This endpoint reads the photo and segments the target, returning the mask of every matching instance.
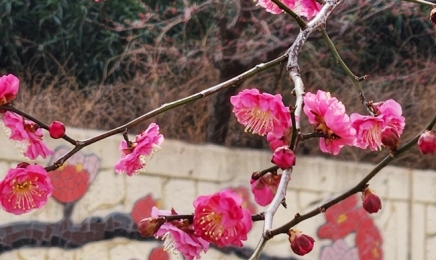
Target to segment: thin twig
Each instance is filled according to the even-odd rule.
[[[260,72],[273,67],[283,62],[288,58],[287,53],[277,58],[268,62],[257,65],[253,68],[233,78],[192,95],[163,105],[123,125],[96,136],[85,140],[79,140],[74,148],[70,151],[62,156],[52,165],[45,168],[48,172],[54,170],[61,166],[64,162],[74,154],[83,148],[89,145],[97,142],[109,137],[123,132],[127,129],[129,129],[139,124],[144,121],[169,110],[188,104],[205,97],[227,88],[236,86],[245,80],[255,75]]]
[[[372,115],[374,115],[374,112],[372,107],[367,101],[363,91],[360,84],[360,81],[364,80],[368,77],[367,75],[359,77],[355,75],[342,59],[334,44],[328,35],[325,29],[326,28],[319,28],[319,30],[330,49],[337,62],[343,69],[347,75],[351,80],[353,84],[359,93],[359,97],[363,105],[367,108],[368,112]]]
[[[0,106],[0,110],[9,111],[18,114],[31,121],[35,123],[41,128],[45,129],[45,130],[49,131],[49,126],[46,124],[37,119],[30,115],[22,111],[17,108],[10,105],[3,105],[5,106]],[[77,141],[65,134],[62,138],[63,139],[72,144],[75,145],[77,144]]]

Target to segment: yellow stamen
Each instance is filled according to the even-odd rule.
[[[14,199],[14,209],[24,209],[22,210],[32,209],[37,207],[34,200],[34,196],[42,197],[43,193],[38,189],[38,185],[35,183],[38,181],[38,177],[36,177],[32,180],[27,180],[21,183],[18,182],[17,179],[14,179],[12,185],[12,193],[7,201],[12,202]]]

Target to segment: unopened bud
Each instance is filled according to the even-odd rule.
[[[291,248],[295,254],[302,256],[312,251],[314,244],[315,240],[311,237],[302,233],[302,232],[298,230],[290,229],[288,232],[289,237],[289,241],[291,244]]]
[[[291,167],[295,165],[296,158],[294,153],[289,147],[285,145],[278,148],[274,151],[273,156],[271,162],[275,164],[282,169],[286,169]]]
[[[30,165],[30,164],[26,162],[21,162],[17,164],[16,168],[28,168],[26,167]]]
[[[382,204],[380,199],[375,193],[375,192],[367,187],[366,187],[362,193],[362,203],[363,207],[368,213],[373,214],[371,213],[376,213],[382,208]]]
[[[384,129],[381,134],[381,140],[384,146],[391,150],[392,151],[396,151],[398,147],[400,138],[396,130],[390,127]]]
[[[155,218],[149,217],[151,218],[145,218],[141,220],[138,224],[138,230],[141,236],[145,237],[149,237],[154,235],[165,222],[165,219],[161,217],[159,218]]]
[[[63,137],[65,134],[65,127],[63,123],[58,121],[55,121],[51,123],[49,127],[49,132],[50,136],[54,139],[58,139]]]
[[[431,131],[427,130],[421,134],[418,140],[418,146],[420,150],[423,154],[431,154],[435,153],[436,149],[436,135],[435,131]]]

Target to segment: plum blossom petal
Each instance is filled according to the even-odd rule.
[[[320,11],[321,5],[315,0],[281,0],[282,3],[299,15],[307,17],[309,20]],[[283,11],[280,7],[270,0],[258,0],[258,5],[264,8],[268,12],[275,14],[279,14],[283,12]]]
[[[356,139],[355,146],[364,149],[368,147],[373,151],[380,150],[383,144],[392,150],[395,150],[398,145],[400,137],[403,131],[405,124],[405,119],[402,115],[402,110],[400,104],[391,99],[383,102],[372,104],[375,111],[375,116],[366,116],[354,113],[350,116],[352,122],[352,126],[356,131]]]
[[[15,76],[13,74],[9,74],[1,77],[0,78],[0,105],[4,105],[9,103],[13,100],[14,100],[19,89],[19,79]]]
[[[261,93],[256,89],[247,89],[230,98],[231,104],[234,106],[233,111],[237,119],[242,125],[246,126],[245,130],[249,132],[263,136],[270,133],[279,138],[285,134],[285,133],[291,126],[290,112],[288,107],[285,107],[282,101],[282,97],[280,94],[274,95],[266,93]]]
[[[274,197],[277,192],[277,190],[282,174],[276,174],[268,173],[256,180],[252,179],[250,181],[252,193],[253,193],[256,203],[262,206],[266,206],[270,204]]]
[[[45,158],[48,156],[53,154],[53,151],[48,148],[43,141],[43,133],[41,128],[35,123],[31,121],[25,119],[21,116],[7,110],[2,117],[5,131],[6,131],[10,139],[17,142],[17,146],[22,151],[24,155],[34,161],[38,156]]]
[[[2,207],[6,211],[17,215],[25,213],[37,208],[41,208],[47,203],[48,197],[50,197],[53,191],[53,187],[45,169],[39,165],[31,165],[26,163],[22,163],[16,168],[9,170],[5,178],[0,183],[0,199]]]
[[[224,190],[209,196],[199,196],[194,202],[195,211],[194,214],[194,228],[197,235],[219,247],[231,246],[230,245],[241,247],[243,246],[241,240],[247,240],[247,235],[252,227],[251,215],[248,209],[242,208],[243,200],[235,193],[229,189]]]
[[[187,260],[200,259],[200,253],[208,250],[209,246],[209,242],[195,235],[193,225],[185,221],[181,220],[174,220],[176,221],[166,222],[161,224],[159,230],[154,234],[156,238],[160,238],[165,241],[163,246],[165,251],[176,254],[182,254]],[[166,210],[160,210],[155,207],[152,208],[151,217],[157,220],[159,216],[177,215],[178,212]]]
[[[163,143],[164,139],[163,135],[159,133],[159,127],[156,123],[151,123],[147,129],[140,134],[136,136],[136,140],[130,143],[130,147],[124,139],[119,148],[122,152],[121,158],[115,166],[115,171],[118,173],[125,173],[129,176],[131,176],[139,170],[145,166],[145,158],[152,155],[156,151],[160,149],[160,145]]]

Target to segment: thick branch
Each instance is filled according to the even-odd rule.
[[[288,70],[291,70],[293,68],[297,68],[299,71],[298,62],[298,56],[307,39],[310,34],[320,27],[325,27],[326,21],[328,17],[335,7],[340,4],[342,0],[328,0],[317,15],[309,22],[304,30],[301,30],[293,44],[288,50],[289,57],[287,65]]]

